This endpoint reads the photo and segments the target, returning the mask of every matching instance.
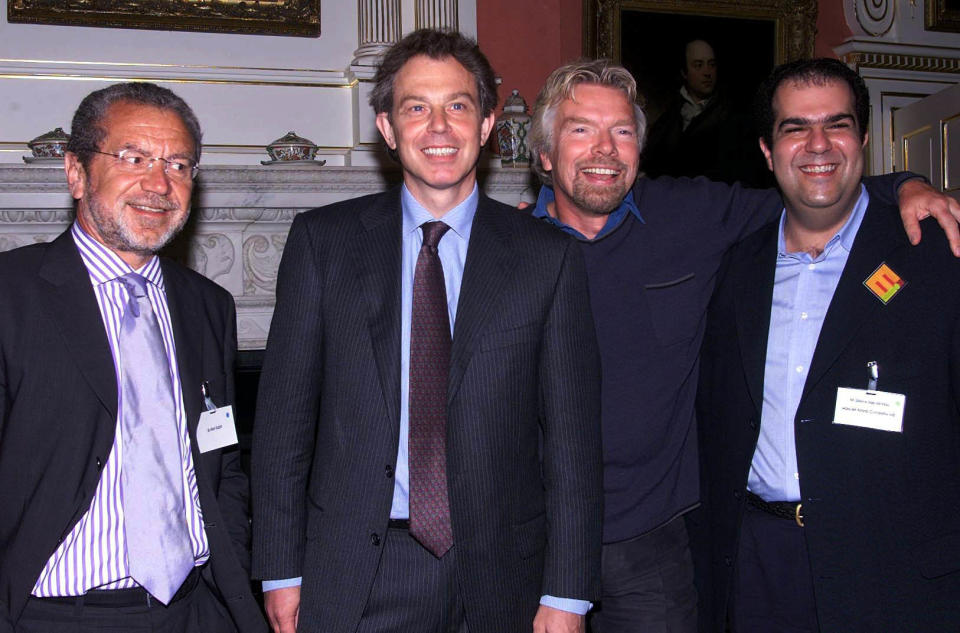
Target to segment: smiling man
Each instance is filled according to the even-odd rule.
[[[869,96],[861,77],[835,59],[798,61],[776,68],[758,96],[763,152],[784,196],[783,215],[734,248],[711,308],[703,352],[698,402],[705,528],[709,546],[698,556],[706,630],[740,633],[846,631],[856,632],[955,631],[960,627],[960,414],[960,294],[960,263],[948,255],[943,238],[934,230],[916,249],[908,244],[889,204],[875,198],[862,184]]]
[[[263,579],[268,617],[276,632],[553,633],[582,631],[589,602],[598,596],[601,506],[599,414],[599,362],[581,255],[575,242],[528,216],[479,194],[475,180],[478,155],[493,126],[496,89],[492,68],[475,43],[456,33],[420,29],[394,45],[383,58],[370,99],[383,140],[402,166],[403,185],[393,190],[311,211],[295,218],[284,252],[258,402],[253,451],[255,577]]]
[[[200,126],[190,107],[168,89],[146,83],[114,85],[87,95],[77,110],[64,163],[69,190],[77,202],[75,223],[52,243],[25,247],[0,256],[0,489],[0,631],[22,633],[62,631],[258,632],[267,628],[249,590],[248,491],[236,445],[202,449],[203,383],[217,406],[232,403],[236,324],[233,300],[225,290],[188,269],[156,255],[186,223],[200,151]]]

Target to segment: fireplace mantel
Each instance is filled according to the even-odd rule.
[[[316,165],[284,165],[280,166],[203,166],[198,176],[190,222],[182,235],[169,247],[169,254],[226,288],[236,299],[238,314],[238,337],[241,350],[261,349],[265,344],[273,309],[277,270],[289,227],[297,212],[382,190],[399,179],[399,174],[372,167],[320,167]],[[0,164],[0,251],[56,238],[73,219],[73,202],[67,190],[62,164],[53,162],[29,165]],[[509,204],[534,200],[534,179],[528,170],[482,169],[479,178],[485,194]]]

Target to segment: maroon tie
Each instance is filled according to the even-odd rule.
[[[449,227],[440,221],[422,224],[423,241],[416,265],[414,281],[410,347],[409,404],[409,489],[410,534],[439,559],[449,550],[453,543],[446,475],[446,405],[451,346],[450,326],[443,271],[437,249],[438,243]]]

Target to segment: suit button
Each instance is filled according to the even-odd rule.
[[[732,566],[732,558],[729,556],[725,556],[724,559],[724,563],[727,567]]]
[[[96,460],[96,467],[98,472],[102,470],[102,462],[101,458],[97,455],[95,462]]]
[[[757,420],[755,417],[751,417],[749,423],[750,428],[752,429],[756,429],[757,427]]]
[[[734,492],[734,496],[736,499],[740,499],[742,495],[742,492],[739,490],[735,490]]]
[[[380,537],[377,533],[372,533],[370,536],[370,541],[373,546],[377,547],[380,545],[381,541]]]
[[[385,475],[388,479],[392,478],[394,474],[394,470],[392,466],[388,464],[385,468]]]

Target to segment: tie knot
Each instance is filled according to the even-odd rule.
[[[129,293],[133,296],[139,298],[147,296],[146,289],[146,279],[142,276],[136,273],[129,273],[120,277],[120,281],[125,285]]]
[[[423,231],[423,245],[434,248],[437,248],[439,241],[445,233],[450,227],[444,223],[439,221],[433,222],[424,223],[421,227]]]

